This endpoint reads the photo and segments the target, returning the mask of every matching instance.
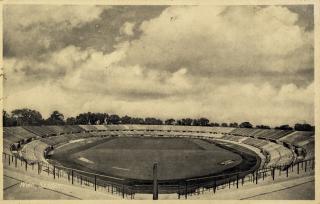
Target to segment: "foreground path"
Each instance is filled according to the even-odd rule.
[[[31,176],[22,172],[17,171],[13,168],[7,169],[5,168],[3,172],[3,198],[6,200],[38,200],[61,199],[74,199],[92,200],[96,199],[107,200],[120,199],[120,198],[107,193],[97,192],[93,191],[93,190],[56,182],[54,182],[49,178],[45,176]]]

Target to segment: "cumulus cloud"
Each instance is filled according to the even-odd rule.
[[[129,22],[125,22],[121,28],[120,29],[120,34],[124,34],[130,36],[132,36],[134,34],[133,29],[135,25],[134,23]]]
[[[6,5],[4,8],[4,36],[5,40],[4,45],[6,55],[24,56],[28,55],[39,56],[45,51],[54,49],[60,44],[56,40],[60,38],[66,32],[70,32],[73,28],[81,26],[95,19],[98,19],[102,11],[107,7],[91,6],[85,5],[87,6],[47,5]]]
[[[75,45],[70,45],[41,54],[41,57],[26,57],[17,56],[5,58],[4,63],[8,79],[5,83],[5,109],[10,110],[20,107],[27,107],[38,109],[47,117],[51,111],[57,109],[69,116],[86,111],[99,111],[145,117],[177,118],[188,117],[208,117],[211,121],[226,122],[241,122],[245,120],[258,124],[267,124],[276,125],[286,123],[292,124],[305,120],[313,124],[314,96],[313,67],[313,31],[299,26],[299,15],[281,6],[256,7],[248,6],[217,7],[191,6],[173,6],[165,9],[158,17],[146,20],[142,24],[137,25],[129,21],[122,23],[117,32],[119,38],[124,35],[135,37],[133,30],[139,28],[140,36],[132,39],[126,38],[113,46],[112,52],[103,52],[92,47],[82,48]],[[25,28],[30,27],[27,37],[35,37],[35,48],[39,51],[53,45],[54,41],[30,25],[51,22],[50,27],[57,24],[62,25],[73,15],[78,17],[68,24],[79,26],[83,23],[99,17],[99,7],[91,7],[70,15],[71,10],[51,15],[44,15],[43,20],[35,17],[19,21]],[[92,13],[86,17],[80,16],[93,9]],[[22,47],[21,52],[26,53],[26,47]],[[16,41],[14,46],[19,46],[20,41]],[[58,31],[68,32],[62,28]]]
[[[164,69],[175,70],[182,66],[190,66],[192,73],[205,75],[210,74],[226,74],[230,75],[245,71],[250,72],[276,72],[280,73],[287,72],[294,72],[301,69],[307,69],[313,66],[313,56],[312,54],[313,32],[307,32],[295,24],[298,18],[297,14],[289,11],[286,7],[271,6],[262,8],[249,6],[237,7],[210,7],[198,6],[192,7],[186,6],[184,7],[171,7],[165,10],[158,18],[147,21],[142,24],[141,29],[143,33],[142,37],[132,42],[132,45],[125,60],[129,63],[136,63],[158,67]]]

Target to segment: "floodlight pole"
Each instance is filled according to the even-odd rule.
[[[154,163],[153,168],[153,200],[158,200],[158,189],[157,174],[157,163]]]

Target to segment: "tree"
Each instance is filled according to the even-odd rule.
[[[192,124],[192,126],[200,126],[200,123],[198,119],[193,119]]]
[[[230,122],[229,127],[238,127],[238,123],[234,122],[235,123],[231,123]]]
[[[76,123],[76,118],[72,117],[70,117],[66,119],[66,124],[69,125],[75,125]]]
[[[251,123],[249,122],[243,122],[238,126],[241,128],[252,128],[253,127]]]
[[[275,129],[286,130],[293,130],[292,126],[291,128],[287,123],[286,125],[282,125],[279,127],[275,127]]]
[[[110,115],[109,120],[110,123],[113,124],[119,124],[120,122],[120,117],[118,115],[114,114],[112,115]]]
[[[174,125],[175,124],[175,120],[171,118],[166,120],[165,121],[165,125]]]
[[[209,126],[214,127],[219,127],[221,125],[219,123],[213,122],[214,123],[210,123]]]
[[[132,124],[132,118],[126,115],[122,117],[121,118],[121,124]]]
[[[4,109],[3,112],[3,125],[4,127],[13,126],[14,124],[14,122],[10,114],[8,114]]]
[[[297,123],[297,124],[294,125],[294,129],[297,131],[314,131],[314,126],[310,126],[312,125],[306,123],[302,124]]]
[[[203,118],[203,117],[199,119],[198,122],[200,126],[208,126],[209,122],[209,119],[205,118]]]
[[[163,123],[160,119],[152,118],[149,117],[145,118],[145,124],[150,125],[162,125]]]
[[[221,126],[224,127],[228,127],[228,124],[226,123],[222,123]]]
[[[12,117],[13,125],[19,126],[34,125],[39,125],[43,124],[43,120],[42,115],[38,111],[25,108],[23,109],[18,109],[14,110],[11,112]]]
[[[256,128],[261,129],[270,129],[270,126],[262,125],[256,125]]]
[[[180,121],[182,121],[182,125],[187,126],[191,126],[193,121],[191,118],[185,118]]]
[[[135,118],[132,118],[131,121],[132,124],[144,124],[145,122],[143,118],[137,118],[139,117]]]
[[[64,119],[64,115],[63,114],[56,110],[52,112],[50,116],[46,121],[47,124],[50,125],[64,125],[65,123]]]

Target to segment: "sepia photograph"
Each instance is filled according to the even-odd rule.
[[[317,194],[315,179],[317,167],[315,163],[316,97],[315,45],[316,17],[319,12],[317,4],[310,2],[292,4],[211,4],[166,2],[153,5],[134,0],[129,4],[84,3],[76,4],[67,1],[58,3],[16,1],[16,3],[2,2],[2,68],[1,73],[2,87],[2,164],[3,200],[232,200],[316,200]]]

